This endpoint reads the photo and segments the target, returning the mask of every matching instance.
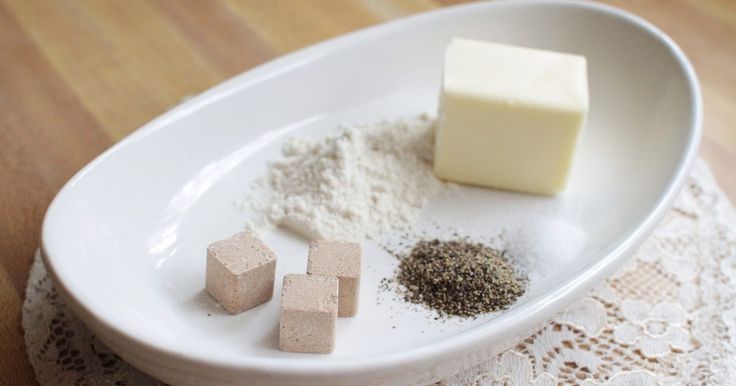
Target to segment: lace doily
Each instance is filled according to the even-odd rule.
[[[623,269],[560,315],[550,324],[505,352],[443,381],[440,385],[627,385],[734,384],[736,377],[736,213],[717,185],[704,162],[698,161],[685,188],[672,209],[654,233]],[[23,326],[28,354],[38,380],[43,385],[73,384],[78,385],[155,385],[160,383],[128,365],[92,335],[64,304],[53,287],[37,253],[30,275],[23,310]]]

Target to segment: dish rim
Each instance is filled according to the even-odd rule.
[[[458,353],[507,334],[518,324],[531,324],[540,319],[539,315],[550,315],[574,299],[574,294],[599,282],[628,257],[627,253],[644,241],[651,233],[679,193],[696,158],[702,133],[702,98],[699,83],[692,65],[679,47],[669,36],[647,21],[628,12],[609,5],[571,0],[500,0],[495,2],[467,4],[442,8],[383,23],[327,40],[282,56],[239,74],[162,114],[113,145],[75,174],[60,190],[49,205],[43,221],[41,239],[41,254],[49,275],[67,303],[86,324],[91,324],[109,334],[101,337],[106,343],[111,335],[116,342],[125,341],[130,346],[184,364],[231,370],[267,372],[291,375],[337,375],[358,372],[389,370]],[[526,5],[535,4],[572,6],[603,13],[622,20],[654,37],[670,51],[685,78],[689,93],[694,104],[689,124],[690,128],[686,151],[655,205],[650,209],[636,228],[622,243],[604,251],[590,263],[580,268],[581,274],[532,301],[515,308],[513,313],[503,313],[493,320],[493,329],[483,325],[431,343],[396,353],[361,357],[335,358],[326,356],[320,360],[301,360],[294,358],[239,357],[227,360],[217,360],[191,352],[180,352],[156,341],[151,342],[131,333],[124,328],[108,320],[109,316],[101,316],[79,295],[75,296],[65,283],[73,278],[58,276],[47,238],[54,228],[53,213],[75,184],[119,149],[141,140],[169,123],[180,119],[243,88],[262,82],[284,71],[316,60],[323,56],[347,46],[406,28],[410,24],[444,17],[474,9]]]

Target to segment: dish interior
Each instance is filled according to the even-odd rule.
[[[280,144],[290,135],[321,136],[344,124],[436,113],[443,49],[456,36],[580,54],[588,57],[590,112],[578,149],[568,189],[556,198],[464,187],[430,201],[417,227],[438,233],[435,225],[473,235],[489,235],[514,224],[543,224],[547,232],[574,230],[580,236],[566,252],[565,262],[545,271],[546,276],[531,283],[530,294],[505,313],[507,318],[531,308],[546,294],[578,277],[632,235],[657,203],[683,161],[690,140],[693,103],[687,81],[672,52],[652,34],[624,18],[583,7],[521,5],[452,11],[443,17],[428,17],[385,27],[289,56],[236,78],[187,103],[145,127],[80,174],[59,194],[46,219],[43,242],[54,270],[75,298],[102,320],[156,346],[212,360],[245,361],[250,357],[291,358],[318,362],[326,357],[282,352],[277,349],[278,301],[282,274],[305,271],[307,242],[283,231],[274,231],[265,240],[279,256],[274,300],[237,316],[228,315],[203,291],[206,245],[242,230],[249,215],[241,209],[252,180],[265,174],[267,161],[279,158]],[[434,320],[433,313],[378,290],[379,280],[390,275],[398,261],[373,242],[364,243],[364,266],[359,316],[339,319],[336,349],[331,358],[380,356],[420,348],[480,328],[493,329],[498,313],[474,319]]]

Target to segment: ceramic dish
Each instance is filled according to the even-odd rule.
[[[71,307],[98,336],[127,361],[161,380],[175,384],[265,384],[428,383],[449,375],[519,339],[612,273],[653,229],[683,184],[700,139],[701,103],[696,76],[682,52],[667,36],[641,19],[611,7],[589,3],[550,1],[489,2],[443,9],[374,27],[307,48],[246,72],[164,114],[114,146],[73,177],[52,202],[43,224],[42,251],[48,271]],[[237,316],[226,315],[203,291],[206,244],[241,230],[247,214],[240,209],[250,182],[265,172],[266,162],[278,156],[280,143],[290,134],[322,135],[341,123],[379,120],[436,111],[443,48],[458,36],[586,55],[588,61],[591,108],[567,191],[553,198],[468,188],[430,203],[422,218],[474,232],[501,226],[511,220],[532,223],[546,221],[578,230],[583,237],[566,262],[551,269],[545,279],[534,283],[535,291],[506,312],[469,320],[433,321],[428,311],[389,299],[376,303],[378,280],[390,274],[397,261],[372,242],[365,242],[365,265],[360,314],[355,318],[339,320],[336,351],[329,355],[281,353],[277,348],[278,296],[269,303]],[[306,242],[277,231],[266,238],[280,256],[277,275],[305,270]]]

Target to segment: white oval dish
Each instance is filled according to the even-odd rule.
[[[98,336],[127,361],[161,380],[176,384],[261,384],[430,383],[496,352],[525,335],[612,273],[653,229],[682,186],[697,151],[701,130],[701,98],[695,74],[682,52],[667,36],[641,19],[606,5],[565,1],[518,1],[474,4],[447,8],[374,27],[307,48],[253,69],[185,103],[143,127],[93,161],[68,182],[49,207],[42,231],[42,254],[49,273],[71,307]],[[376,303],[378,280],[390,274],[397,261],[373,243],[366,242],[360,315],[339,320],[336,351],[329,355],[287,354],[277,350],[278,284],[273,301],[237,316],[226,315],[203,291],[206,244],[241,230],[246,216],[234,203],[243,203],[250,181],[264,173],[266,160],[277,157],[280,142],[289,134],[319,135],[334,129],[337,124],[409,116],[436,110],[443,49],[454,36],[479,39],[586,55],[588,61],[591,107],[568,189],[558,197],[548,198],[464,187],[455,195],[432,201],[422,217],[473,232],[500,227],[507,223],[559,224],[582,235],[581,245],[539,282],[533,283],[535,290],[506,312],[470,320],[434,321],[426,310],[387,297]],[[284,272],[301,272],[305,269],[306,242],[277,231],[266,239],[279,255],[277,284]]]

